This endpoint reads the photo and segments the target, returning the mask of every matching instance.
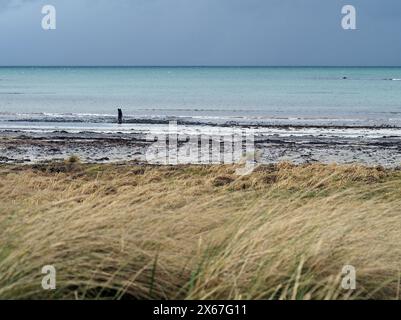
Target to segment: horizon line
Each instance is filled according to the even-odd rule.
[[[401,68],[401,65],[354,65],[350,66],[344,65],[0,65],[0,68]]]

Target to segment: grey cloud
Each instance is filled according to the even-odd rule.
[[[182,0],[0,0],[3,11],[0,17],[0,65],[94,65],[329,65],[401,65],[401,27],[401,1],[395,0]],[[54,4],[57,9],[57,31],[46,32],[40,29],[40,6],[44,4]],[[357,7],[358,31],[343,31],[340,26],[342,5],[351,3]]]

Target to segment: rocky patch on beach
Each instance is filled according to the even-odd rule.
[[[9,131],[0,131],[0,163],[35,163],[39,162],[64,159],[72,155],[78,156],[83,162],[94,163],[100,163],[134,161],[145,161],[145,153],[152,142],[147,140],[142,133],[101,133],[89,132],[71,133],[64,131],[56,131],[44,133]],[[258,155],[257,161],[261,163],[274,163],[284,161],[289,161],[297,164],[318,162],[325,163],[356,163],[368,165],[381,165],[387,167],[395,167],[401,165],[401,137],[393,136],[388,136],[369,138],[362,136],[354,137],[336,137],[320,135],[289,136],[265,135],[258,135],[255,140],[255,144]]]

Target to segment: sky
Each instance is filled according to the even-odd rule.
[[[180,0],[0,0],[0,66],[123,66],[127,65],[136,66],[401,66],[401,0]],[[344,30],[341,25],[342,16],[341,9],[346,3],[356,7],[357,21],[357,30]],[[41,25],[43,16],[41,12],[43,5],[53,5],[57,11],[57,29],[44,31]]]

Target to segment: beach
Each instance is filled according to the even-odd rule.
[[[63,68],[0,68],[0,297],[4,299],[183,299],[216,300],[267,299],[279,300],[399,299],[401,183],[401,68]],[[50,265],[57,271],[57,288],[43,291],[41,268]],[[344,283],[344,270],[357,269],[357,286],[350,291]]]
[[[300,316],[305,305],[297,303],[294,307],[273,301],[293,300],[401,300],[401,0],[380,1],[262,0],[81,1],[0,0],[0,303],[4,300],[97,300],[90,304],[92,318],[97,312],[117,319],[119,311],[146,319],[230,318],[257,319],[260,314],[295,312]],[[9,312],[50,313],[41,302],[21,309],[12,301]],[[72,302],[64,310],[61,305],[51,316],[78,314]],[[126,311],[104,301],[129,300]],[[343,316],[348,311],[333,304],[333,315]],[[373,314],[366,303],[356,305]]]
[[[287,161],[297,164],[320,162],[318,163],[358,164],[373,166],[396,167],[401,165],[401,128],[384,128],[304,127],[300,126],[296,127],[249,127],[243,128],[234,127],[238,130],[250,130],[254,136],[255,151],[258,155],[257,162],[261,164],[277,163]],[[27,130],[18,130],[6,129],[0,130],[0,163],[34,163],[46,161],[63,160],[73,155],[88,163],[109,163],[133,161],[140,162],[146,162],[146,152],[154,141],[148,138],[159,133],[168,131],[168,125],[141,124],[138,128],[132,123],[129,128],[115,124],[110,126],[108,131],[103,129],[98,131],[62,130],[45,129],[38,127],[36,131],[31,127]],[[229,132],[232,127],[215,127],[187,125],[181,125],[178,136],[187,137],[210,136],[212,140],[218,138],[225,132]],[[219,163],[211,159],[210,164]],[[193,159],[192,163],[196,164],[197,160]]]
[[[288,161],[298,164],[314,162],[348,164],[355,163],[371,166],[398,167],[401,162],[401,68],[343,68],[315,67],[311,68],[227,67],[160,67],[138,68],[123,67],[87,68],[62,67],[46,68],[0,68],[0,163],[35,163],[43,161],[62,160],[74,154],[86,163],[110,163],[131,161],[146,162],[146,152],[153,141],[152,137],[168,133],[170,123],[174,122],[177,126],[174,133],[182,140],[206,135],[218,143],[219,137],[230,135],[230,131],[246,131],[245,135],[253,137],[259,165]],[[117,109],[122,109],[122,125],[118,124]]]

